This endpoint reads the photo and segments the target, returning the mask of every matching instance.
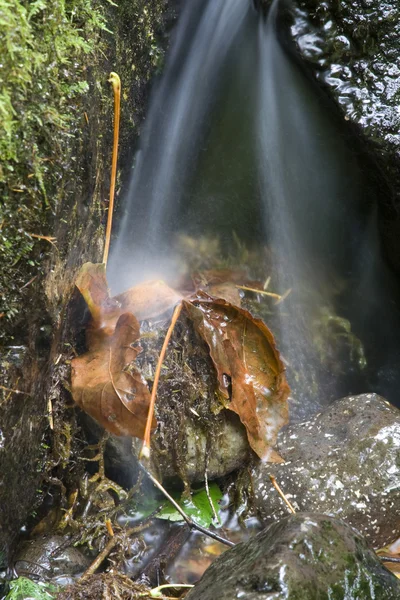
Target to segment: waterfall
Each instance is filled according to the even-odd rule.
[[[132,283],[145,278],[160,276],[167,279],[178,267],[171,246],[171,235],[180,220],[177,212],[186,192],[185,188],[198,157],[211,109],[216,100],[225,65],[241,37],[241,33],[249,16],[249,3],[242,0],[215,0],[209,1],[191,0],[184,9],[162,79],[153,96],[126,203],[126,212],[111,254],[108,272],[111,287],[116,291],[120,291]]]
[[[257,277],[270,278],[274,291],[290,293],[284,302],[276,306],[266,320],[276,337],[287,367],[297,413],[301,418],[337,396],[371,390],[388,394],[391,400],[396,393],[400,325],[397,284],[382,260],[375,207],[377,175],[364,159],[360,144],[325,94],[279,42],[279,0],[274,0],[266,18],[247,0],[190,0],[183,9],[161,79],[155,87],[127,195],[123,200],[119,231],[113,243],[107,271],[112,290],[117,294],[137,282],[160,277],[175,286],[186,270],[177,239],[184,236],[195,245],[192,249],[209,269],[213,267],[214,240],[228,264],[232,245],[241,243],[259,256]]]

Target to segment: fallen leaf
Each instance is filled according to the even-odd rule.
[[[211,483],[209,487],[209,495],[204,489],[194,492],[189,500],[177,494],[173,495],[174,499],[184,511],[189,516],[194,519],[197,524],[207,528],[212,524],[216,527],[221,526],[215,518],[215,513],[219,519],[220,508],[218,503],[222,498],[222,493],[217,484]],[[174,521],[183,521],[183,517],[170,502],[165,501],[161,510],[156,514],[156,518]],[[213,507],[209,504],[211,499]]]
[[[91,315],[92,320],[90,325],[90,329],[95,330],[102,330],[103,335],[109,335],[113,333],[117,320],[122,313],[120,309],[120,304],[110,297],[108,285],[106,277],[106,268],[104,263],[85,263],[82,267],[78,274],[75,284],[85,300]]]
[[[143,438],[150,399],[150,393],[145,380],[132,364],[141,350],[139,346],[131,347],[133,343],[140,339],[140,330],[138,321],[131,313],[120,315],[113,334],[103,339],[101,347],[96,346],[81,356],[72,360],[72,395],[76,403],[107,430],[116,435],[126,435]],[[125,370],[129,364],[129,371]]]
[[[140,339],[140,329],[138,321],[160,316],[173,308],[181,300],[181,296],[162,281],[152,281],[133,287],[116,297],[111,299],[106,277],[106,268],[104,264],[85,263],[82,267],[76,280],[76,285],[87,303],[91,316],[91,320],[86,329],[86,341],[88,352],[72,361],[72,395],[77,404],[97,421],[108,431],[117,435],[128,435],[143,438],[150,401],[150,393],[146,382],[132,364],[141,349],[130,345]]]
[[[278,431],[288,420],[288,412],[287,399],[290,391],[284,373],[285,369],[277,351],[274,338],[267,326],[260,320],[253,317],[249,312],[230,303],[223,299],[216,299],[203,292],[198,292],[195,298],[183,302],[187,313],[198,331],[207,344],[217,373],[221,400],[224,407],[237,413],[246,430],[250,446],[260,458],[273,462],[283,461],[272,448],[276,441]]]
[[[143,283],[133,287],[112,299],[120,304],[123,312],[130,312],[134,314],[139,321],[141,321],[154,318],[172,310],[182,299],[182,295],[171,288],[162,280],[155,280]]]
[[[213,297],[223,299],[232,304],[239,307],[241,306],[241,298],[239,290],[236,285],[228,282],[217,284],[207,287],[204,291]]]
[[[173,309],[183,297],[164,282],[159,280],[146,282],[133,287],[118,296],[110,297],[109,289],[106,277],[106,268],[104,263],[85,263],[79,272],[75,283],[86,302],[92,318],[86,329],[86,337],[87,347],[92,350],[96,348],[100,349],[110,335],[114,332],[117,321],[121,315],[130,312],[140,321],[160,316]]]
[[[129,312],[135,315],[137,319],[141,321],[159,316],[172,309],[181,301],[182,295],[171,288],[161,280],[152,280],[132,287],[123,293],[111,298],[106,277],[105,263],[85,263],[78,274],[75,284],[87,303],[93,322],[100,328],[108,327],[114,329],[116,322],[121,314]]]

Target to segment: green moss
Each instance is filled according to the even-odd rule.
[[[79,121],[84,117],[80,104],[88,89],[86,78],[86,67],[88,56],[94,53],[100,32],[106,30],[105,9],[94,0],[0,0],[0,45],[2,49],[0,69],[0,247],[2,254],[0,309],[6,319],[12,319],[19,310],[19,291],[37,272],[48,244],[29,234],[52,235],[49,229],[60,195],[60,180],[66,168],[66,159],[76,136]]]
[[[49,242],[30,235],[57,235],[61,255],[65,256],[79,241],[79,228],[93,220],[100,224],[107,207],[98,201],[106,197],[108,173],[106,166],[111,147],[112,97],[107,80],[109,71],[115,70],[121,75],[123,90],[120,147],[120,167],[127,172],[131,167],[132,152],[143,116],[148,94],[148,81],[161,67],[164,52],[162,48],[167,0],[121,0],[116,4],[110,0],[0,0],[0,46],[2,50],[0,65],[0,250],[2,254],[0,273],[0,316],[10,332],[17,325],[23,330],[24,320],[21,297],[26,297],[31,280],[47,272],[46,257],[54,249]],[[82,190],[77,193],[73,189],[78,181],[82,181]],[[79,203],[79,214],[72,214],[75,202]],[[81,195],[89,204],[89,213],[81,201]]]

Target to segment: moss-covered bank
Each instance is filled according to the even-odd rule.
[[[122,127],[118,192],[128,173],[148,97],[149,81],[161,66],[167,39],[166,31],[174,15],[167,0],[121,0],[116,4],[108,0],[0,0],[0,123],[0,242],[2,257],[0,276],[0,321],[2,328],[0,414],[0,554],[7,556],[20,526],[33,508],[49,464],[65,464],[65,458],[55,449],[56,441],[50,426],[56,427],[69,400],[62,397],[68,380],[68,366],[63,358],[70,349],[70,322],[65,310],[72,292],[75,272],[83,261],[101,259],[104,223],[106,218],[112,136],[112,94],[107,80],[110,71],[118,71],[123,83]]]
[[[110,0],[0,0],[0,44],[1,50],[0,73],[0,194],[0,242],[2,254],[0,309],[4,332],[9,333],[24,322],[23,306],[31,279],[46,271],[45,258],[50,247],[49,241],[35,236],[55,236],[55,231],[63,218],[71,225],[71,214],[61,214],[66,197],[74,194],[78,182],[84,184],[86,196],[93,196],[94,189],[85,182],[85,172],[96,150],[98,154],[106,152],[101,140],[110,132],[110,100],[106,82],[108,69],[118,67],[125,87],[124,140],[131,139],[132,130],[136,131],[141,119],[145,94],[143,88],[162,60],[163,53],[157,36],[162,28],[165,4],[164,0],[149,3],[142,0],[114,3]],[[95,149],[87,146],[93,136],[97,139]],[[60,253],[65,249],[62,235],[58,242]],[[101,178],[107,178],[105,169]]]

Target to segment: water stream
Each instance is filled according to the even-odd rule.
[[[365,391],[379,391],[394,401],[397,387],[396,369],[400,356],[396,348],[400,327],[397,287],[381,256],[375,205],[379,175],[364,157],[362,146],[325,94],[279,42],[279,0],[275,0],[266,18],[254,10],[252,3],[242,0],[191,0],[183,9],[162,78],[155,88],[128,192],[122,203],[119,229],[112,248],[107,274],[113,291],[120,292],[140,281],[159,277],[177,286],[189,269],[246,266],[252,278],[270,279],[269,288],[281,294],[292,291],[282,304],[265,309],[263,296],[259,294],[260,311],[278,340],[293,391],[294,412],[300,419],[338,396]]]

